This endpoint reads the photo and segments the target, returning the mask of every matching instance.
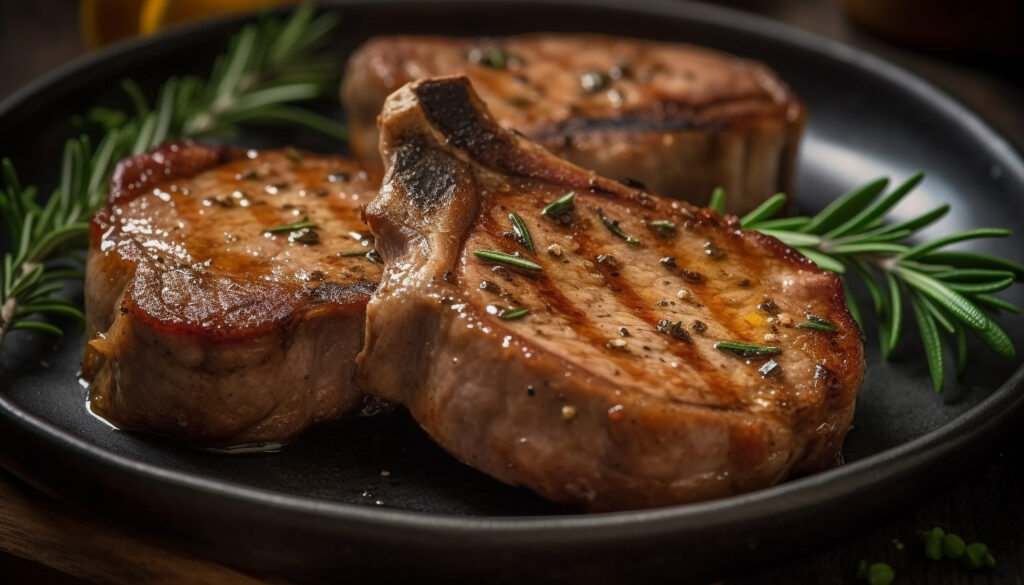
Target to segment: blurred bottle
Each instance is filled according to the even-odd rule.
[[[919,50],[973,56],[997,56],[1010,57],[1024,55],[1024,0],[843,0],[845,10],[851,18],[872,32],[889,41]]]
[[[83,39],[89,48],[98,48],[119,40],[138,35],[152,35],[169,26],[209,17],[256,10],[284,4],[293,3],[297,0],[80,0],[80,22]]]

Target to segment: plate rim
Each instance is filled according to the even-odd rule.
[[[410,541],[427,535],[457,541],[470,537],[531,546],[619,540],[639,536],[650,537],[706,527],[741,524],[790,513],[793,509],[816,508],[838,501],[850,501],[876,485],[908,479],[908,475],[940,467],[943,459],[962,455],[970,446],[990,440],[1024,409],[1024,365],[1020,366],[1009,378],[983,400],[944,425],[921,436],[849,464],[750,493],[709,501],[646,510],[580,515],[518,516],[457,516],[428,512],[370,507],[252,487],[159,466],[110,451],[19,407],[0,390],[0,416],[23,437],[45,442],[43,446],[70,449],[73,455],[141,480],[264,511],[268,508],[298,515],[295,520],[322,521],[328,529],[337,522],[344,534],[362,525],[391,531],[392,542]],[[1024,160],[1007,138],[954,97],[920,76],[862,49],[758,15],[724,7],[671,0],[643,0],[626,6],[614,0],[505,0],[499,4],[572,5],[617,10],[648,15],[669,15],[699,24],[731,29],[742,34],[766,39],[843,62],[891,84],[936,107],[942,115],[988,145],[1004,173],[1010,173],[1014,181],[1024,184]],[[83,71],[135,63],[184,38],[220,31],[226,24],[251,21],[252,13],[177,27],[159,36],[122,42],[104,50],[82,56],[21,87],[0,102],[0,121],[29,104],[34,98],[59,90]],[[324,6],[339,9],[382,4],[370,0],[334,0]],[[454,0],[446,4],[482,4],[487,0]],[[0,450],[0,457],[11,470],[9,450]],[[382,0],[387,4],[403,4],[409,0]]]

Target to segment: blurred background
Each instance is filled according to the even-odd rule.
[[[1024,65],[1024,0],[773,0],[719,0],[713,3],[757,13],[870,51],[914,71],[955,95],[1008,136],[1021,149],[1024,145]],[[166,29],[205,18],[293,3],[292,0],[17,0],[0,0],[0,99],[35,78],[84,53],[130,37],[152,35]]]

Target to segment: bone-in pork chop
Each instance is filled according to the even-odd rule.
[[[360,211],[376,194],[381,175],[344,158],[311,156],[291,150],[258,152],[174,142],[121,162],[112,180],[108,202],[92,221],[86,281],[87,333],[90,339],[83,364],[84,377],[91,380],[91,408],[121,428],[151,430],[206,447],[289,440],[313,422],[334,418],[358,408],[363,398],[353,385],[354,358],[362,345],[365,304],[379,279],[381,267],[365,255],[372,244]]]
[[[387,168],[381,194],[366,210],[386,270],[368,306],[366,347],[358,359],[358,377],[364,390],[407,406],[416,420],[440,445],[461,460],[509,484],[524,485],[546,498],[597,510],[650,507],[721,497],[773,485],[791,475],[833,466],[850,422],[865,368],[861,333],[847,310],[840,280],[772,237],[740,229],[736,218],[644,193],[558,159],[543,148],[500,127],[463,77],[415,81],[389,97],[381,115],[381,152]]]
[[[805,118],[802,104],[772,70],[760,64],[691,45],[596,35],[532,34],[514,37],[487,39],[393,36],[371,39],[349,59],[341,92],[351,127],[353,152],[368,160],[377,160],[377,117],[387,96],[411,80],[440,75],[466,75],[501,126],[518,130],[560,157],[611,179],[639,181],[654,193],[705,205],[715,186],[727,191],[731,213],[745,213],[776,192],[790,190],[797,147]]]

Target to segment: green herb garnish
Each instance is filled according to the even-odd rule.
[[[470,62],[479,64],[496,69],[505,69],[513,65],[517,65],[522,63],[522,59],[502,48],[495,47],[486,49],[474,48],[469,51],[467,58]]]
[[[294,223],[276,226],[264,229],[263,233],[272,233],[289,232],[307,229],[315,229],[319,226],[305,218],[303,220]]]
[[[534,272],[543,270],[542,266],[525,258],[501,252],[488,250],[474,250],[473,254],[483,260],[494,263],[502,264]]]
[[[866,561],[862,560],[859,564],[857,574],[857,580],[865,581],[870,585],[891,585],[895,578],[895,573],[891,566],[883,562],[877,562],[869,565]]]
[[[908,239],[943,216],[950,208],[944,205],[905,221],[890,225],[883,223],[886,214],[921,182],[923,174],[917,173],[886,194],[888,179],[878,179],[846,193],[813,217],[770,218],[785,206],[786,196],[778,193],[741,219],[742,227],[773,236],[805,255],[822,269],[836,272],[843,276],[848,306],[855,319],[863,325],[862,311],[850,289],[854,274],[870,295],[874,311],[878,318],[882,353],[887,358],[893,353],[901,337],[905,313],[904,306],[909,303],[920,332],[931,377],[936,391],[945,385],[943,343],[952,346],[960,372],[967,363],[965,331],[972,331],[1003,357],[1014,357],[1015,348],[1008,336],[987,314],[1000,311],[1019,312],[1019,307],[990,295],[1024,279],[1024,265],[991,255],[945,250],[946,246],[956,242],[1011,235],[1008,230],[987,228],[967,230],[916,245],[905,243]]]
[[[602,222],[612,234],[624,240],[629,244],[634,245],[638,245],[642,242],[639,239],[627,234],[620,228],[618,220],[612,220],[607,217],[599,207],[596,212]]]
[[[498,313],[498,317],[503,320],[513,320],[521,318],[525,316],[530,313],[530,310],[526,308],[519,308],[515,309],[509,309],[503,310]]]
[[[674,222],[665,220],[655,220],[647,223],[647,227],[654,233],[660,237],[667,238],[676,234],[677,228],[676,224]]]
[[[797,328],[802,329],[814,330],[830,332],[836,332],[837,328],[833,325],[812,321],[806,321],[808,322],[803,322],[796,325]]]
[[[720,215],[724,215],[725,211],[725,192],[721,187],[717,187],[713,191],[707,207],[715,211]]]
[[[721,341],[714,344],[714,348],[724,352],[731,353],[740,357],[747,358],[762,357],[781,353],[781,348],[774,346],[764,346],[742,342],[726,341]]]
[[[542,211],[542,215],[555,219],[564,221],[574,210],[574,202],[575,192],[570,192],[546,206]]]
[[[127,79],[121,85],[136,108],[132,114],[105,108],[82,117],[98,124],[104,135],[96,142],[85,136],[70,138],[65,145],[55,192],[45,200],[34,186],[22,185],[10,160],[0,162],[0,214],[10,230],[10,244],[0,270],[0,343],[8,331],[30,329],[60,335],[61,329],[37,318],[42,315],[66,315],[81,321],[85,318],[77,303],[57,295],[64,291],[63,281],[82,279],[81,248],[85,245],[89,218],[103,202],[111,173],[120,160],[168,140],[234,134],[244,123],[276,123],[316,130],[342,141],[348,139],[344,127],[326,117],[293,105],[334,91],[336,66],[332,51],[322,46],[337,19],[332,13],[314,19],[315,5],[306,1],[286,20],[272,18],[243,26],[230,42],[230,49],[218,59],[209,80],[191,76],[168,79],[158,91],[155,102],[148,101],[139,86]]]
[[[517,239],[522,246],[531,253],[535,252],[534,244],[528,228],[524,220],[518,214],[513,212],[508,216],[511,222]]]

